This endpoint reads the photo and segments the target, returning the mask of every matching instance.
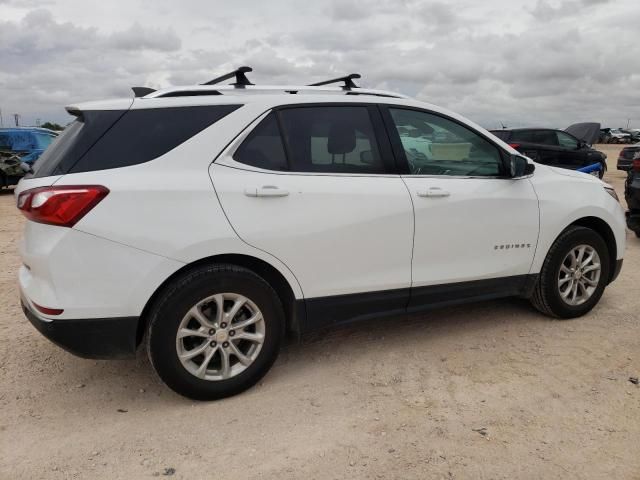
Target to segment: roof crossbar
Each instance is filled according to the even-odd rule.
[[[252,68],[247,66],[243,66],[236,69],[236,70],[201,84],[202,85],[213,85],[232,78],[235,77],[235,82],[231,84],[238,88],[243,88],[249,85],[255,85],[249,81],[245,74],[245,73],[252,72]]]
[[[361,78],[361,74],[353,73],[342,77],[315,83],[307,85],[310,86],[321,86],[340,82],[344,82],[344,85],[341,87],[345,90],[350,90],[354,88],[359,88],[353,81],[353,79],[357,79]]]

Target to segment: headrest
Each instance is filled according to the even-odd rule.
[[[330,154],[344,154],[352,152],[356,146],[356,134],[354,126],[345,122],[335,122],[330,126],[327,149]]]

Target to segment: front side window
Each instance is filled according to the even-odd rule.
[[[394,108],[390,108],[390,113],[400,138],[409,167],[410,173],[414,175],[477,176],[500,176],[502,160],[498,148],[477,133],[451,120],[425,112]]]
[[[559,145],[562,147],[573,150],[576,150],[578,147],[578,141],[573,137],[563,132],[556,132]]]
[[[386,173],[376,139],[368,108],[364,106],[314,106],[285,109],[279,112],[283,128],[292,170],[299,172],[349,173],[364,174]]]

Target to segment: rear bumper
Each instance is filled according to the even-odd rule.
[[[625,159],[619,159],[617,162],[617,168],[618,170],[627,171],[631,169],[632,167],[632,162],[633,162],[630,158],[629,160]]]
[[[28,305],[27,301],[21,298],[21,306],[26,317],[38,331],[55,344],[75,355],[84,358],[96,359],[119,358],[134,356],[137,346],[137,335],[138,317],[126,317],[95,319],[63,319],[57,320],[41,319]]]

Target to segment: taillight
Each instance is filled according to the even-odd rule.
[[[518,143],[509,143],[509,146],[515,149],[518,149],[521,145]]]
[[[35,308],[42,313],[46,315],[50,315],[53,316],[62,314],[65,310],[61,309],[45,307],[39,305],[34,302],[32,302]]]
[[[640,172],[640,158],[638,159],[633,160],[632,167],[635,172]]]
[[[29,220],[41,223],[67,227],[72,227],[110,192],[106,187],[93,185],[87,186],[53,186],[36,188],[22,192],[18,197],[17,206]]]

